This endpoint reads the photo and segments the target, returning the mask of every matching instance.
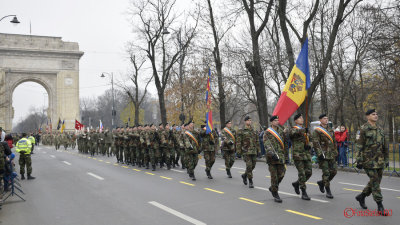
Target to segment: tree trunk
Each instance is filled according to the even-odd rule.
[[[165,104],[164,91],[160,90],[158,91],[159,103],[161,117],[161,121],[164,125],[167,124],[167,115],[166,108]]]

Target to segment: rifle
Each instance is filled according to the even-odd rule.
[[[318,143],[322,153],[324,160],[326,158],[323,150],[320,144],[319,140],[318,139]]]

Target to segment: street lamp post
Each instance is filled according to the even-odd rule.
[[[105,76],[104,74],[111,76],[112,92],[112,128],[116,129],[115,128],[115,118],[116,114],[115,109],[115,103],[114,88],[113,73],[109,73],[103,72],[101,76],[103,79]]]
[[[13,19],[9,22],[16,24],[20,23],[17,18],[16,15],[8,15],[3,17],[0,19],[0,21],[1,21],[6,18],[9,17],[13,17]]]

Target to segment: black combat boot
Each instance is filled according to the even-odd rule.
[[[367,207],[365,203],[365,198],[367,197],[364,193],[360,193],[362,194],[357,195],[355,199],[359,202],[360,206],[364,209],[367,209]]]
[[[206,170],[205,171],[208,178],[209,179],[213,179],[213,177],[211,175],[210,171]]]
[[[377,201],[378,209],[377,208],[379,215],[383,216],[387,216],[387,212],[385,212],[384,205],[383,207],[382,201],[379,201],[378,203]]]
[[[192,180],[195,181],[196,179],[194,173],[192,173]]]
[[[156,165],[152,165],[152,171],[155,171],[156,169]]]
[[[331,192],[330,187],[325,187],[326,191],[326,197],[332,199],[333,197],[332,193]]]
[[[294,187],[295,193],[299,195],[300,193],[299,185],[299,181],[295,181],[297,182],[293,182],[292,185]]]
[[[324,184],[322,180],[318,181],[317,182],[317,183],[321,192],[324,193],[325,193],[325,191]]]
[[[249,188],[254,188],[253,182],[252,179],[249,178]]]
[[[28,175],[27,179],[30,180],[35,179],[35,177],[34,177],[29,174]]]
[[[146,169],[149,169],[149,163],[146,163]]]
[[[170,170],[171,169],[171,165],[169,164],[167,164],[167,169]]]
[[[246,174],[242,174],[241,176],[243,180],[244,185],[247,185],[247,175]]]
[[[25,178],[24,174],[21,174],[21,180],[25,180]]]
[[[232,176],[230,170],[231,169],[226,169],[226,170],[228,177],[228,178],[232,178]]]
[[[270,186],[269,190],[274,198],[274,201],[278,203],[282,203],[282,200],[281,200],[279,195],[278,192],[274,192],[270,189],[272,188]]]
[[[310,200],[310,198],[307,194],[306,189],[302,188],[301,190],[302,194],[301,198],[304,200]]]

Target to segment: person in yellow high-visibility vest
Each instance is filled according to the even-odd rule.
[[[35,144],[36,144],[36,140],[32,133],[29,134],[31,135],[27,138],[31,141],[31,147],[32,145],[31,150],[31,154],[35,154],[33,152]]]
[[[20,154],[19,160],[21,179],[24,180],[25,178],[24,173],[25,175],[25,165],[27,169],[27,179],[35,179],[35,177],[31,176],[32,170],[31,153],[32,145],[31,141],[27,138],[27,134],[23,133],[22,137],[16,144],[16,152]]]

